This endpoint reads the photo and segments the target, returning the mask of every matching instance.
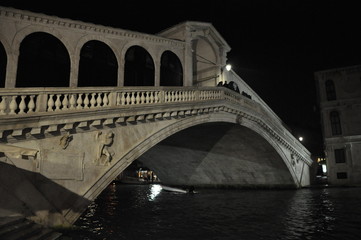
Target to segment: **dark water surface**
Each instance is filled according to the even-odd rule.
[[[126,185],[113,183],[90,205],[88,209],[75,224],[78,229],[63,234],[73,239],[130,239],[139,240],[144,239],[151,240],[216,239],[238,240],[269,239],[294,239],[361,240],[361,188],[311,188],[296,190],[240,190],[198,189],[198,193],[192,194],[173,193],[162,190],[159,184],[147,185]]]

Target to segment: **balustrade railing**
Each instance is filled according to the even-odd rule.
[[[31,90],[25,90],[19,91],[17,88],[16,91],[10,90],[0,92],[0,115],[15,115],[30,114],[38,112],[51,112],[56,111],[79,110],[97,108],[110,106],[109,98],[111,91],[91,91],[77,90],[79,91],[59,89],[58,91],[52,90],[48,92]]]
[[[208,101],[215,100],[223,100],[234,103],[258,113],[262,115],[262,119],[269,119],[278,120],[264,108],[260,104],[233,91],[225,88],[215,87],[112,87],[102,87],[100,88],[26,88],[0,89],[0,120],[2,116],[21,118],[25,116],[35,115],[41,113],[57,113],[89,111],[110,108],[123,108],[148,105],[167,104]],[[277,124],[272,126],[273,129],[286,136],[287,130],[282,128],[282,121]],[[296,140],[295,144],[302,146]]]
[[[229,98],[236,98],[232,94],[224,95],[227,90],[223,89],[186,87],[162,87],[156,88],[152,87],[148,87],[129,88],[131,87],[115,88],[104,87],[100,88],[43,88],[39,89],[31,88],[0,89],[0,115],[26,115],[44,112],[80,111],[105,108],[110,107],[120,107],[155,104],[179,103],[186,102],[204,101]]]

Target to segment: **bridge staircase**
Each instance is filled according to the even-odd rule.
[[[53,240],[60,239],[61,233],[59,233],[50,228],[45,227],[41,225],[35,223],[21,216],[17,216],[15,217],[0,217],[0,239],[3,240]]]

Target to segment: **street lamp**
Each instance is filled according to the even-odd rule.
[[[301,136],[298,138],[301,143],[303,141],[303,137]]]
[[[220,82],[224,82],[225,80],[223,74],[224,69],[227,69],[225,70],[230,71],[232,67],[230,64],[226,64],[226,65],[221,67],[221,77]]]
[[[232,66],[229,64],[228,63],[225,67],[227,71],[230,71]]]

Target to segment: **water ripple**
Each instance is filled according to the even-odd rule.
[[[360,225],[361,219],[361,191],[357,188],[337,188],[286,190],[222,190],[200,189],[198,194],[175,194],[162,191],[159,185],[118,185],[112,184],[89,206],[88,209],[75,224],[79,229],[65,233],[74,239],[130,239],[183,240],[187,239],[254,240],[268,239],[277,240],[359,240],[361,235]]]

